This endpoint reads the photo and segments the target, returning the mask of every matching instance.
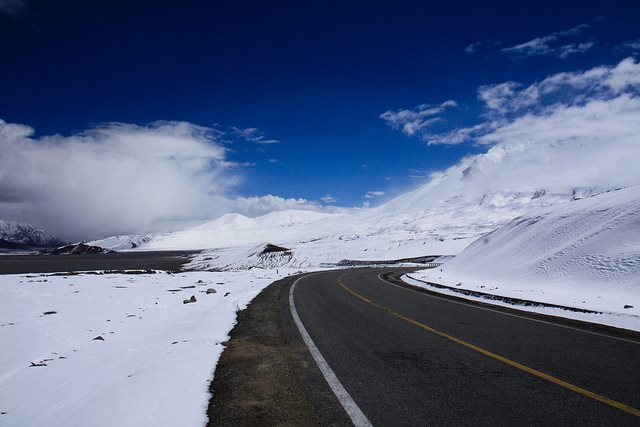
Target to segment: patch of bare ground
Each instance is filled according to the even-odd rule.
[[[275,282],[258,295],[246,309],[238,313],[237,324],[234,328],[218,363],[210,390],[212,394],[208,410],[209,426],[267,425],[290,426],[313,426],[333,424],[337,421],[330,413],[320,414],[317,410],[317,398],[313,395],[318,392],[310,388],[328,388],[315,379],[308,380],[304,376],[315,375],[316,368],[312,359],[306,355],[307,350],[301,340],[296,340],[287,321],[285,307],[282,302],[283,293],[288,291],[291,278]]]

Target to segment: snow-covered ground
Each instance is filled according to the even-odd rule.
[[[445,263],[440,269],[427,270],[411,275],[415,278],[458,288],[603,312],[603,315],[588,315],[566,311],[552,313],[640,331],[640,187],[632,187],[609,192],[549,208],[535,210],[514,220],[477,240],[458,255]]]
[[[244,308],[266,286],[278,278],[294,272],[280,269],[278,276],[275,271],[193,272],[173,275],[165,273],[135,275],[119,274],[94,275],[86,274],[64,276],[46,275],[0,275],[0,412],[0,424],[4,426],[98,426],[103,425],[136,426],[146,425],[187,426],[204,425],[209,394],[208,386],[228,335],[235,322],[236,312]],[[196,303],[182,304],[193,295],[198,299]],[[216,293],[205,293],[208,288],[216,289]]]

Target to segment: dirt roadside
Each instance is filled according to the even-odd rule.
[[[291,318],[286,302],[290,285],[295,278],[286,278],[272,284],[260,293],[246,309],[238,313],[237,321],[218,363],[210,390],[212,394],[208,410],[209,426],[228,426],[267,425],[292,426],[350,425],[348,419],[327,385],[301,339]]]

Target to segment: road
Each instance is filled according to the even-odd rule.
[[[53,255],[0,255],[0,274],[39,273],[104,270],[143,270],[150,269],[178,271],[183,264],[189,261],[190,256],[199,251],[149,251],[145,252],[122,252],[99,254]]]
[[[352,411],[354,406],[374,425],[640,425],[640,344],[636,339],[531,319],[413,291],[382,280],[379,274],[390,270],[357,269],[319,273],[304,276],[296,283],[292,298],[295,309],[291,310],[289,296],[292,283],[284,285],[279,300],[282,316],[289,316],[294,311],[335,378],[329,380],[342,385],[352,400],[346,404]],[[316,381],[315,387],[329,387]],[[323,405],[322,398],[314,404]]]

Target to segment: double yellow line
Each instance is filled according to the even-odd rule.
[[[640,418],[640,410],[611,399],[567,382],[545,373],[522,364],[487,350],[468,342],[445,333],[401,314],[389,308],[376,303],[355,291],[345,285],[341,275],[338,279],[338,284],[345,290],[351,294],[367,303],[392,315],[406,322],[451,341],[520,370],[558,385],[567,389],[628,413]]]

